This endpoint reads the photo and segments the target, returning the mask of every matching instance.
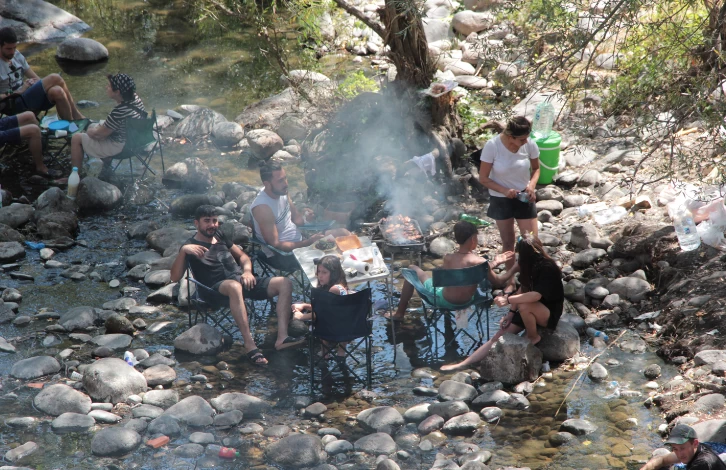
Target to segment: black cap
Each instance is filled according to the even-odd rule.
[[[113,89],[119,91],[123,94],[129,92],[135,92],[136,89],[134,80],[128,75],[123,73],[119,73],[115,75],[108,75],[107,77]]]
[[[668,444],[675,444],[679,445],[684,444],[689,441],[697,438],[695,430],[691,427],[687,425],[683,424],[679,424],[674,427],[670,433],[668,438],[665,443]]]

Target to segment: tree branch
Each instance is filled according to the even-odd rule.
[[[364,15],[361,11],[349,4],[344,0],[334,0],[337,5],[348,13],[356,18],[362,22],[371,29],[378,35],[385,40],[385,31],[383,27],[380,23],[374,21]]]

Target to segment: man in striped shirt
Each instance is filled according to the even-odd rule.
[[[80,168],[83,160],[84,153],[92,157],[100,158],[106,163],[110,164],[110,158],[119,154],[123,150],[127,135],[126,128],[126,118],[136,119],[148,117],[143,104],[136,92],[135,83],[131,77],[122,73],[107,76],[109,82],[106,89],[108,96],[116,101],[116,105],[102,124],[89,127],[87,133],[78,133],[73,136],[71,142],[71,156],[72,166]]]

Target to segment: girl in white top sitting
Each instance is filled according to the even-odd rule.
[[[334,255],[327,255],[320,259],[319,263],[317,264],[316,275],[318,282],[318,288],[326,290],[337,295],[347,295],[349,292],[344,270],[343,269],[339,257]],[[311,320],[313,316],[311,304],[307,303],[296,303],[292,305],[293,318],[299,320]],[[346,343],[339,343],[337,355],[341,357],[345,356],[345,350],[343,349]]]
[[[531,124],[525,117],[518,116],[510,119],[505,126],[495,122],[484,126],[496,129],[501,134],[487,142],[481,152],[480,181],[489,190],[490,202],[487,215],[496,221],[502,242],[502,252],[514,251],[515,241],[515,219],[521,233],[531,233],[537,237],[537,220],[535,188],[540,175],[539,150],[535,142],[530,138]],[[512,294],[515,290],[513,277],[505,290],[505,294]],[[511,269],[515,262],[513,258],[506,263],[507,270]]]

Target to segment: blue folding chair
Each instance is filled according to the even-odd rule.
[[[426,323],[427,339],[431,345],[430,362],[436,362],[439,358],[438,354],[439,346],[439,335],[443,336],[444,351],[449,347],[461,336],[469,338],[471,344],[463,351],[463,355],[468,355],[490,338],[489,311],[493,298],[491,294],[491,284],[488,279],[489,271],[488,261],[475,266],[459,269],[448,269],[438,268],[433,270],[432,275],[433,288],[478,286],[473,298],[465,304],[460,306],[453,310],[437,305],[437,296],[423,285],[419,279],[416,271],[405,268],[401,270],[402,276],[411,284],[422,299],[423,315]],[[472,310],[468,312],[467,323],[474,323],[476,328],[476,338],[468,328],[456,328],[452,335],[447,335],[446,330],[451,327],[452,318],[455,326],[455,313],[462,310]],[[486,319],[486,335],[482,329],[481,318],[483,314]],[[440,322],[443,318],[443,329]],[[446,336],[451,336],[447,342]]]

